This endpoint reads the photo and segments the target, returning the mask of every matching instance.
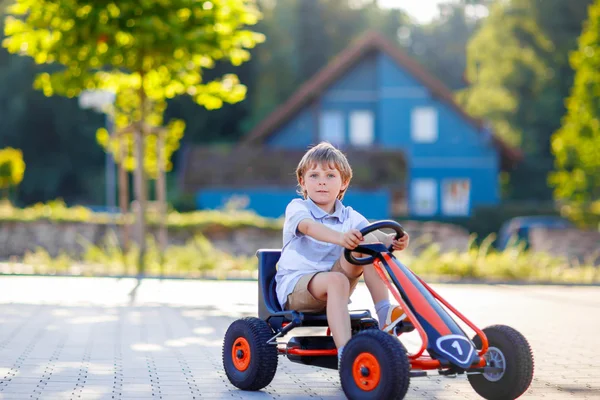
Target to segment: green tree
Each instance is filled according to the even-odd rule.
[[[511,175],[507,194],[510,199],[523,200],[550,201],[553,193],[547,184],[547,176],[552,168],[552,156],[550,152],[550,135],[560,127],[560,117],[565,114],[563,100],[567,95],[573,76],[573,72],[567,61],[569,52],[576,47],[576,38],[580,31],[586,7],[592,0],[569,2],[558,0],[511,0],[504,2],[496,2],[490,8],[490,14],[470,41],[467,50],[467,63],[466,76],[470,86],[458,94],[458,99],[470,113],[489,122],[497,134],[510,143],[521,147],[525,153],[525,159]]]
[[[578,41],[578,49],[571,55],[571,65],[575,71],[575,79],[571,94],[566,103],[567,107],[567,113],[563,120],[563,126],[552,136],[552,149],[555,156],[556,171],[550,175],[550,182],[554,186],[556,198],[569,202],[580,204],[600,199],[600,81],[598,74],[600,67],[600,1],[596,1],[589,9],[589,16],[584,29]]]
[[[324,17],[324,9],[327,5],[325,1],[315,0],[302,0],[297,3],[298,10],[297,14],[298,22],[297,40],[299,61],[298,70],[298,79],[299,83],[305,82],[315,75],[319,70],[323,66],[327,63],[329,53],[329,42],[331,35],[326,35],[327,23]]]
[[[539,96],[546,81],[551,78],[549,68],[539,53],[550,53],[553,49],[552,44],[542,33],[533,18],[531,9],[513,2],[500,2],[491,7],[489,16],[481,28],[471,40],[468,45],[466,76],[471,85],[459,94],[459,98],[471,114],[490,121],[498,134],[505,140],[514,145],[522,145],[522,132],[526,125],[520,118],[521,102],[532,101]]]
[[[0,189],[5,191],[5,197],[8,198],[8,192],[10,188],[18,186],[22,181],[25,170],[25,164],[23,160],[23,156],[20,150],[7,147],[9,148],[0,149]]]
[[[18,204],[30,204],[55,198],[60,195],[70,202],[89,202],[102,197],[103,179],[101,168],[103,164],[102,150],[94,144],[95,130],[101,123],[101,119],[78,108],[76,99],[62,98],[47,98],[41,93],[33,89],[31,83],[40,69],[31,58],[21,57],[9,53],[0,46],[0,147],[8,146],[21,149],[28,169],[17,193],[13,193],[12,200]],[[10,2],[6,1],[0,3],[0,43],[3,38],[4,26],[3,7]]]
[[[140,261],[144,255],[146,187],[143,156],[145,144],[161,122],[167,99],[182,95],[189,95],[199,104],[209,109],[219,109],[224,102],[238,102],[244,98],[246,89],[233,74],[208,82],[203,81],[202,70],[213,67],[216,60],[225,60],[238,66],[250,58],[248,50],[263,40],[263,36],[244,28],[256,24],[260,16],[252,0],[175,0],[160,2],[155,1],[90,3],[78,0],[18,0],[8,10],[3,44],[9,52],[30,56],[39,64],[58,64],[62,67],[36,76],[35,86],[47,96],[57,94],[72,97],[78,96],[82,90],[108,90],[116,93],[115,124],[119,132],[131,131],[134,138],[134,154],[136,162],[134,183],[138,205],[137,220],[137,238],[141,251]]]
[[[425,68],[454,91],[466,87],[464,76],[466,65],[466,52],[467,44],[476,30],[480,25],[481,19],[469,15],[469,11],[476,5],[461,2],[440,3],[440,17],[427,24],[413,26],[410,31],[401,32],[402,40],[409,49]],[[485,7],[483,3],[478,7]]]

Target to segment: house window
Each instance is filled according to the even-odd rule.
[[[352,145],[359,146],[370,146],[374,141],[374,116],[372,111],[368,110],[357,110],[350,113],[350,141]]]
[[[438,119],[437,110],[432,107],[417,107],[412,110],[411,121],[411,136],[414,142],[419,143],[432,143],[436,141],[438,137]]]
[[[391,207],[390,212],[393,217],[401,216],[405,216],[409,214],[408,210],[408,204],[406,196],[406,190],[393,189],[390,191],[391,197]]]
[[[435,179],[414,179],[411,185],[412,213],[415,215],[427,216],[435,214],[437,211],[437,185]]]
[[[337,146],[344,144],[344,121],[342,112],[338,111],[323,111],[320,116],[319,126],[320,138],[321,140],[329,142],[334,145]]]
[[[445,179],[442,185],[442,211],[444,215],[453,216],[465,216],[469,215],[470,203],[470,179]]]

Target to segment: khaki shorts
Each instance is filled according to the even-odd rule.
[[[284,309],[305,312],[323,312],[326,308],[326,302],[315,298],[308,290],[308,285],[313,277],[320,272],[315,272],[302,276],[295,286],[293,291],[288,296]],[[348,278],[350,285],[350,295],[352,294],[359,282],[360,276],[352,278],[347,276],[342,267],[339,258],[334,264],[330,271],[333,272],[340,272]]]

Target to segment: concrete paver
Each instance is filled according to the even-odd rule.
[[[221,357],[223,335],[230,323],[238,318],[257,315],[257,282],[218,281],[150,280],[91,278],[21,277],[3,276],[0,280],[0,399],[282,399],[344,399],[336,371],[299,365],[280,356],[278,370],[273,383],[260,392],[242,392],[230,385],[222,368]],[[533,384],[524,397],[535,399],[600,399],[600,287],[588,287],[481,285],[432,285],[437,291],[480,327],[499,323],[509,325],[521,331],[532,344],[536,365]],[[407,399],[479,399],[464,377],[453,379],[433,375],[412,380]],[[373,309],[366,287],[361,283],[353,297],[352,309]],[[419,347],[416,334],[403,335],[403,341],[409,350]],[[291,333],[300,336],[308,330],[298,329]]]

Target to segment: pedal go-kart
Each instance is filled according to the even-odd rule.
[[[368,310],[351,312],[352,339],[346,344],[339,367],[341,385],[348,399],[402,399],[407,392],[411,378],[426,376],[429,371],[437,370],[439,374],[451,377],[464,374],[476,392],[485,399],[516,399],[527,390],[533,378],[534,363],[531,349],[525,337],[512,328],[502,325],[494,325],[481,330],[447,302],[420,278],[395,258],[390,249],[379,243],[359,245],[353,252],[367,254],[357,259],[348,249],[343,253],[348,261],[358,265],[364,265],[372,263],[400,306],[405,310],[412,324],[401,320],[395,328],[396,335],[416,328],[422,342],[420,349],[415,354],[409,354],[397,336],[381,331]],[[226,375],[232,384],[241,390],[259,390],[270,384],[276,372],[279,355],[283,355],[293,362],[338,370],[337,350],[328,328],[326,335],[292,337],[285,343],[276,341],[296,327],[327,327],[327,315],[282,310],[277,300],[275,288],[276,264],[280,255],[279,250],[259,250],[259,318],[243,318],[232,323],[225,334],[223,349],[223,362]],[[394,221],[379,221],[360,230],[363,235],[379,229],[392,228],[399,239],[404,233],[402,226]],[[446,310],[451,312],[476,333],[472,341]]]

